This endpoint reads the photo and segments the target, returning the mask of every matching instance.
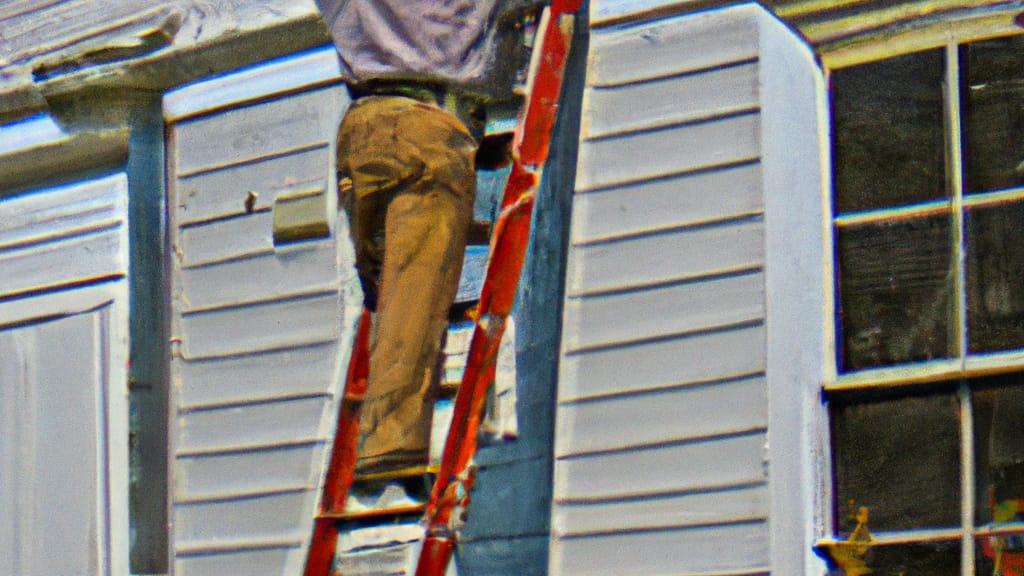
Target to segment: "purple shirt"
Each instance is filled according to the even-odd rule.
[[[341,59],[342,75],[345,80],[356,85],[367,80],[402,79],[437,81],[466,92],[492,97],[507,97],[510,93],[520,58],[522,38],[515,26],[516,18],[509,16],[510,12],[542,2],[525,0],[317,0]]]

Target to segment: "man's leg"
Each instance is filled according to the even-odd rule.
[[[447,315],[458,286],[475,185],[473,162],[474,141],[456,119],[439,109],[403,99],[383,99],[355,109],[358,115],[343,122],[338,166],[352,176],[356,198],[354,230],[361,276],[380,270],[376,338],[371,350],[369,381],[360,423],[362,437],[359,468],[363,471],[426,463],[433,407],[437,394],[439,345],[447,323]]]

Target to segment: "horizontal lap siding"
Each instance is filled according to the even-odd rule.
[[[764,236],[756,13],[744,7],[593,30],[571,230],[556,427],[552,571],[561,574],[765,574],[769,563],[765,470],[768,409],[765,379]]]
[[[316,190],[325,195],[330,185],[332,143],[345,102],[344,89],[333,86],[258,101],[247,95],[245,104],[175,122],[169,152],[173,174],[174,310],[175,339],[174,532],[176,573],[188,576],[225,573],[294,574],[301,570],[314,516],[323,461],[332,439],[341,364],[341,337],[351,320],[345,318],[344,286],[354,273],[340,255],[339,227],[329,238],[274,246],[273,207],[277,194]]]
[[[126,233],[127,187],[124,175],[117,175],[6,200],[0,206],[0,297],[15,295],[123,276],[127,270]]]

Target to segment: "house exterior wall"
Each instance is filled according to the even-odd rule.
[[[758,9],[738,8],[593,29],[570,244],[556,426],[551,572],[559,574],[615,574],[630,573],[759,574],[769,572],[768,493],[766,470],[767,390],[765,382],[764,234],[759,91]]]
[[[128,416],[126,379],[128,302],[127,277],[127,184],[123,171],[59,186],[34,188],[11,198],[0,197],[0,417],[0,571],[6,574],[54,573],[111,575],[127,573],[128,477],[122,473],[127,467],[127,442],[111,442],[115,438],[127,439]]]
[[[360,306],[346,221],[337,211],[333,169],[334,137],[348,98],[337,78],[337,59],[332,49],[320,49],[180,89],[164,99],[169,126],[168,167],[171,212],[172,274],[172,537],[175,574],[299,574],[304,564],[319,494],[320,480],[333,434],[353,324]],[[289,196],[312,207],[313,219],[326,227],[326,236],[285,243],[278,238]]]
[[[592,6],[608,24],[592,30],[570,244],[556,423],[551,574],[673,573],[731,575],[821,573],[823,566],[810,551],[821,517],[813,450],[820,452],[814,387],[820,380],[820,353],[825,343],[824,300],[817,283],[802,287],[797,283],[822,271],[821,207],[824,177],[823,83],[810,46],[763,8],[753,4],[678,15],[651,13],[630,18],[628,2]],[[804,240],[811,244],[798,251],[792,243]]]

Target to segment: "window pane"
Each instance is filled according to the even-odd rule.
[[[992,523],[1024,522],[1024,375],[1014,374],[979,381],[973,399],[975,437],[976,485],[976,522],[980,527]],[[1024,540],[1021,541],[1020,551],[1024,552]]]
[[[970,352],[1006,350],[1024,347],[1024,201],[998,205],[972,208],[966,212],[966,241],[968,342]]]
[[[843,371],[952,356],[956,343],[952,293],[954,285],[951,215],[947,214],[843,226],[838,229],[839,286],[841,343],[840,364]]]
[[[936,542],[907,545],[875,546],[867,553],[867,566],[872,569],[871,575],[877,576],[961,576],[961,553],[959,540],[949,542]]]
[[[835,189],[836,214],[910,204],[947,197],[943,100],[944,57],[941,50],[933,50],[834,71],[832,77]]]
[[[951,392],[918,396],[905,396],[857,403],[832,400],[832,425],[836,493],[841,534],[849,534],[855,526],[854,511],[861,506],[868,506],[870,519],[868,525],[871,532],[941,527],[954,527],[960,525],[959,412],[957,397]]]
[[[962,101],[964,126],[964,156],[966,168],[965,189],[968,193],[989,191],[1024,185],[1024,78],[1024,37],[1018,36],[969,44],[961,49],[961,75],[965,83]]]

